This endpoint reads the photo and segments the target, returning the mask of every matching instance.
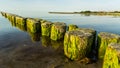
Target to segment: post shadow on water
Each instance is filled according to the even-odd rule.
[[[97,63],[89,64],[88,65],[79,63],[79,62],[72,61],[68,59],[64,56],[63,44],[63,40],[59,41],[54,41],[50,39],[51,38],[45,36],[41,36],[41,33],[31,33],[28,28],[22,25],[16,24],[15,22],[11,22],[10,20],[12,26],[17,28],[22,31],[27,32],[31,38],[31,39],[33,43],[36,42],[41,42],[42,48],[41,46],[39,47],[34,46],[33,48],[33,46],[25,47],[20,46],[20,48],[16,48],[15,50],[16,51],[11,54],[13,55],[9,55],[13,58],[8,62],[8,68],[12,67],[13,68],[22,68],[20,67],[27,68],[39,68],[37,67],[46,68],[95,68],[97,67],[98,68],[102,68],[100,66],[97,66],[98,65]],[[93,56],[91,56],[92,55],[97,53],[94,53],[95,50],[92,50],[92,52],[90,54],[89,58],[93,58]],[[95,48],[94,46],[93,49]],[[84,63],[84,60],[83,61]]]

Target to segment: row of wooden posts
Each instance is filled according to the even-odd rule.
[[[7,18],[12,22],[16,22],[14,23],[19,24],[27,28],[30,32],[35,33],[41,32],[42,36],[46,36],[51,37],[49,38],[56,41],[59,40],[64,39],[64,53],[69,59],[74,60],[80,60],[84,58],[88,55],[89,55],[90,51],[91,51],[93,46],[97,46],[96,45],[95,43],[97,42],[98,50],[98,57],[99,59],[103,59],[103,68],[120,68],[120,36],[116,34],[105,32],[100,32],[97,36],[96,30],[87,28],[78,28],[78,26],[76,25],[71,24],[67,26],[65,23],[57,22],[53,22],[55,23],[46,20],[33,18],[27,18],[13,14],[9,13],[1,12],[2,16],[3,16]]]

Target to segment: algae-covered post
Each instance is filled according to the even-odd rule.
[[[49,21],[45,20],[42,19],[40,20],[41,24],[44,23]]]
[[[53,24],[52,23],[51,33],[51,37],[49,37],[53,40],[59,40],[64,38],[64,35],[66,31],[66,24],[64,23],[57,22]]]
[[[6,18],[9,19],[10,15],[9,13],[6,13]]]
[[[111,43],[111,45],[110,43],[106,49],[106,52],[104,57],[103,68],[120,68],[120,44],[116,43]]]
[[[27,24],[27,30],[28,30],[33,33],[40,33],[41,27],[41,26],[40,22],[36,21],[36,20],[31,18],[27,18],[27,22],[26,20]]]
[[[68,31],[77,29],[79,27],[76,25],[70,24],[68,27]]]
[[[98,53],[98,57],[99,59],[103,59],[104,57],[105,52],[108,45],[109,44],[114,42],[115,43],[119,43],[120,41],[120,36],[115,34],[104,32],[102,32],[98,34],[98,48],[99,46]]]
[[[42,36],[50,36],[51,32],[51,27],[52,23],[50,22],[44,22],[46,23],[42,23],[41,26],[41,30]]]
[[[11,22],[16,24],[16,17],[19,15],[16,15],[12,14],[11,17],[10,22],[11,20]],[[27,20],[23,21],[23,23],[25,23],[24,25],[26,25],[26,23],[25,21]]]
[[[19,16],[15,16],[16,25],[17,24],[18,24],[26,26],[26,18]]]
[[[2,14],[0,15],[5,16],[5,13],[3,12],[0,13]]]
[[[88,57],[89,52],[90,54],[91,48],[91,47],[95,41],[94,40],[94,34],[90,33],[91,32],[86,32],[86,30],[70,30],[72,31],[68,31],[65,33],[64,40],[64,54],[69,58],[72,60],[79,60],[86,57],[87,55]],[[94,29],[93,32],[96,32]]]

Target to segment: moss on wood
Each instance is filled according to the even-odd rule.
[[[16,16],[15,18],[16,24],[18,24],[26,26],[26,18],[20,16]]]
[[[66,24],[64,23],[57,22],[53,24],[52,23],[51,34],[50,38],[53,40],[59,40],[64,38],[64,35],[66,31]]]
[[[27,22],[26,20],[27,24],[27,30],[28,30],[33,33],[37,33],[41,32],[41,23],[36,21],[37,20],[35,20],[31,18],[27,18]]]
[[[103,68],[120,68],[120,44],[116,43],[111,43],[111,45],[110,43],[106,49],[106,52],[104,58],[103,64]]]
[[[68,31],[77,29],[79,27],[76,25],[70,24],[68,27]]]
[[[91,47],[94,41],[94,34],[90,33],[91,32],[87,32],[84,30],[71,30],[73,31],[68,31],[65,33],[64,40],[64,54],[69,58],[72,60],[79,60],[86,57],[90,51],[91,49]]]
[[[52,23],[50,22],[44,22],[46,23],[42,23],[41,26],[41,30],[42,36],[50,36],[51,32],[51,27]]]
[[[99,59],[103,59],[104,57],[105,52],[108,45],[108,44],[113,43],[119,43],[120,41],[120,36],[112,33],[102,32],[98,34],[98,47],[99,45],[98,53],[98,57]]]

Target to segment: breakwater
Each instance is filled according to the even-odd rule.
[[[68,42],[66,44],[65,46],[65,40],[66,39],[64,38],[64,46],[68,47],[67,48],[66,51],[71,57],[70,57],[66,55],[66,56],[72,60],[79,60],[83,59],[79,57],[85,56],[83,57],[87,56],[92,49],[93,46],[94,48],[93,42],[97,42],[93,40],[96,40],[93,38],[97,36],[93,35],[97,32],[96,31],[92,29],[80,28],[76,28],[76,29],[69,31],[68,32],[66,28],[65,32],[65,36],[63,33],[64,37],[65,37],[67,37],[68,39],[67,38]],[[40,22],[35,19],[37,24],[38,23],[40,24],[38,24],[31,26],[31,28],[32,29],[28,28],[28,23],[25,24],[26,29],[27,27],[27,32],[28,30],[31,31],[33,33],[38,33],[39,32],[43,33],[42,30],[42,28],[38,29],[35,29],[40,27],[37,27],[34,26],[39,25],[41,27],[43,25],[40,25],[47,22],[45,22],[41,23],[43,21],[40,21]],[[113,38],[110,32],[110,36],[108,33],[104,33],[102,36],[106,37],[108,34],[108,38],[109,37],[114,39],[114,36]],[[49,29],[52,29],[52,25],[56,23],[51,22],[52,24],[51,23],[51,28]],[[50,33],[49,37],[51,37],[52,30],[51,32],[51,30],[49,31]],[[59,31],[63,32],[61,31],[64,29],[59,30],[61,29],[56,30]],[[99,38],[101,38],[100,41],[102,41],[102,37]],[[37,31],[32,31],[33,29]],[[55,26],[58,28],[60,28],[60,27]],[[24,25],[18,24],[22,26]],[[100,42],[103,44],[105,43]],[[65,27],[68,28],[68,26]],[[79,53],[83,52],[82,53],[82,54]],[[24,18],[27,19],[29,18]],[[33,17],[32,20],[34,19]],[[87,47],[85,46],[88,45]],[[50,21],[46,21],[48,22]],[[119,36],[118,37],[119,39]],[[83,46],[85,47],[82,47]],[[65,49],[64,50],[65,52]],[[88,50],[89,49],[91,50]],[[86,51],[87,50],[89,51]]]

